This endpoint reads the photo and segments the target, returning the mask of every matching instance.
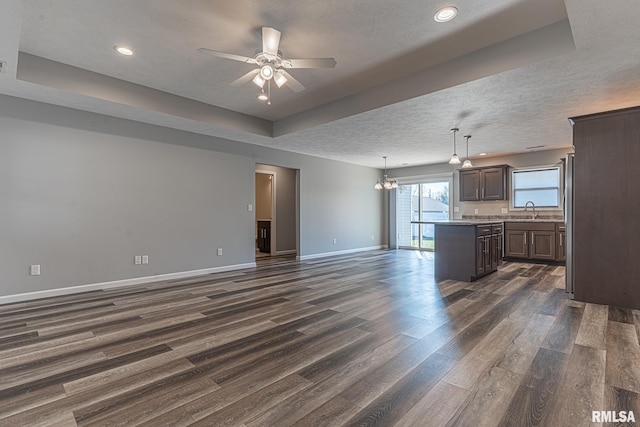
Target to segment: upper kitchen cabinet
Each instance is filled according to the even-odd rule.
[[[572,118],[575,153],[573,184],[574,207],[572,252],[567,252],[567,257],[572,258],[574,267],[575,300],[635,309],[640,309],[640,287],[637,282],[640,275],[640,265],[638,251],[640,247],[640,169],[637,164],[640,159],[640,107],[626,109]]]
[[[495,166],[460,170],[459,182],[460,184],[460,201],[501,200],[505,200],[507,194],[506,187],[508,165]]]

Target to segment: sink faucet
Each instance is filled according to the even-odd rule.
[[[527,212],[528,208],[528,205],[531,204],[533,212],[533,217],[534,221],[536,219],[538,215],[536,214],[535,205],[532,201],[528,201],[525,203],[525,207],[524,211]]]

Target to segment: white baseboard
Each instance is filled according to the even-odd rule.
[[[318,258],[334,256],[366,251],[385,249],[389,249],[387,245],[380,245],[376,246],[366,247],[338,251],[321,253],[299,256],[297,256],[296,260],[306,260]]]
[[[40,291],[4,296],[0,296],[0,304],[5,304],[71,294],[99,290],[103,290],[167,280],[179,279],[209,274],[229,271],[256,267],[256,262],[240,264],[202,269],[189,271],[172,273],[128,279],[106,282],[90,284]]]

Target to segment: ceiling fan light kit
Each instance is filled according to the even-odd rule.
[[[273,67],[269,64],[266,64],[261,67],[260,72],[260,76],[265,80],[269,80],[273,77],[274,71]]]
[[[274,80],[276,84],[279,88],[283,86],[287,81],[287,79],[281,71],[276,71],[275,75],[274,76]]]
[[[266,82],[262,77],[261,74],[255,74],[257,75],[253,78],[252,82],[258,86],[258,87],[263,88]]]
[[[204,48],[196,49],[200,54],[207,54],[259,66],[232,82],[231,86],[242,86],[250,80],[263,90],[266,83],[273,79],[278,88],[285,85],[295,92],[302,92],[306,88],[284,69],[321,68],[334,68],[336,64],[335,58],[319,58],[285,59],[279,48],[281,33],[276,29],[269,27],[262,27],[262,51],[258,52],[253,58]],[[266,103],[270,105],[270,95],[268,95],[269,102]]]

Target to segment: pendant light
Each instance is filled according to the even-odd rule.
[[[471,135],[465,135],[464,138],[466,138],[466,158],[463,163],[462,168],[469,168],[473,167],[473,166],[469,158],[468,142],[471,137]]]
[[[456,133],[460,130],[457,128],[453,128],[450,130],[453,134],[453,153],[449,162],[449,164],[460,164],[460,160],[457,154],[456,153],[456,141],[455,137]]]
[[[398,186],[397,181],[394,179],[389,180],[388,178],[387,171],[387,166],[386,164],[387,156],[383,156],[385,165],[384,168],[384,179],[381,183],[379,179],[374,186],[375,190],[388,189],[386,190],[396,189]]]

